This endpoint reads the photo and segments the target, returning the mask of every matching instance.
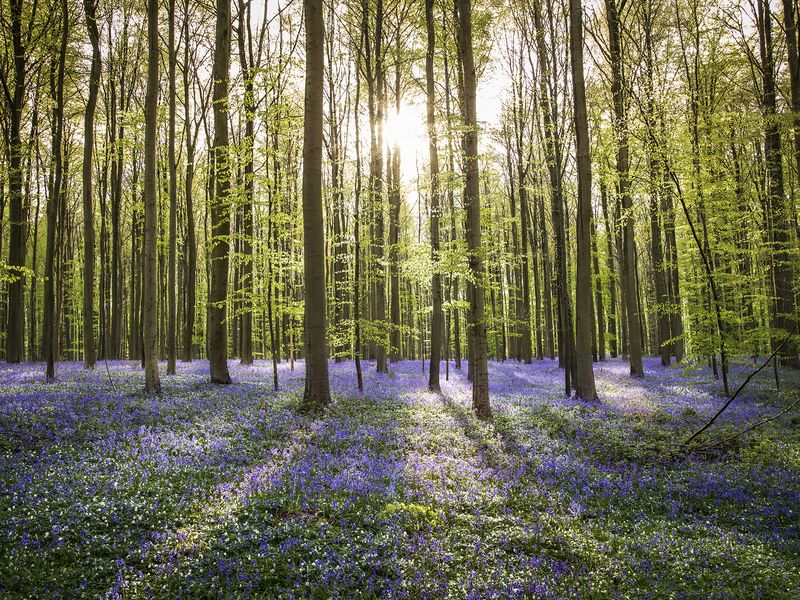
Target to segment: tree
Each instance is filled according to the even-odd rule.
[[[167,348],[167,374],[174,374],[176,370],[177,351],[176,346],[176,315],[177,225],[177,179],[176,138],[176,74],[177,52],[175,45],[175,0],[168,0],[168,127],[168,141],[169,211],[169,233],[168,280],[167,285],[168,291]]]
[[[591,164],[588,121],[583,65],[583,24],[581,0],[570,0],[570,52],[572,77],[578,177],[577,243],[576,310],[576,343],[575,347],[576,363],[575,382],[576,396],[582,399],[592,401],[597,399],[592,363],[592,335],[591,228],[592,218],[591,195]]]
[[[217,0],[213,69],[214,159],[214,195],[210,202],[211,240],[208,321],[208,343],[211,382],[221,384],[230,384],[231,380],[228,370],[227,300],[229,260],[231,159],[229,145],[228,118],[228,94],[231,27],[230,0]]]
[[[469,266],[473,282],[470,292],[470,320],[472,347],[470,358],[472,377],[472,407],[478,417],[487,418],[491,416],[487,355],[487,337],[484,305],[485,301],[484,276],[481,243],[481,210],[478,156],[478,133],[476,99],[476,71],[473,53],[471,0],[458,0],[458,31],[459,51],[463,67],[464,112],[465,118],[463,140],[464,153],[466,222]]]
[[[11,278],[8,287],[8,306],[6,330],[6,361],[11,362],[21,362],[24,357],[24,298],[26,245],[25,198],[23,192],[22,162],[24,149],[21,132],[23,113],[25,105],[29,58],[26,51],[30,38],[31,29],[23,37],[23,0],[10,0],[10,23],[13,66],[10,73],[3,69],[2,74],[3,90],[8,111],[8,131],[7,135],[8,155],[7,175],[8,179],[9,215],[10,226],[8,268]]]
[[[46,278],[44,283],[43,314],[42,356],[46,363],[46,379],[55,379],[55,363],[58,352],[58,346],[55,281],[56,277],[55,263],[58,252],[57,241],[58,218],[62,195],[63,171],[63,157],[62,148],[64,125],[64,85],[69,23],[69,10],[67,0],[61,0],[60,43],[56,69],[51,70],[51,93],[54,101],[52,111],[52,144],[51,148],[53,177],[47,200],[47,224],[45,266]]]
[[[322,0],[304,0],[306,41],[306,64],[302,185],[304,234],[305,334],[306,373],[303,406],[308,411],[320,410],[330,403],[326,329],[325,251],[322,200],[323,102],[324,63],[324,29]]]
[[[159,38],[158,34],[159,4],[158,0],[148,0],[147,11],[148,64],[147,75],[147,89],[145,103],[145,127],[144,222],[143,320],[145,391],[151,394],[161,394],[158,361],[157,285],[157,192],[156,165],[157,112],[159,81]]]
[[[442,297],[440,257],[439,222],[441,211],[439,184],[438,140],[436,129],[434,62],[436,48],[435,39],[435,26],[433,18],[433,8],[434,0],[425,0],[425,14],[427,37],[426,68],[427,126],[429,141],[431,215],[429,224],[430,230],[431,257],[433,263],[432,288],[431,344],[428,387],[432,392],[440,392],[440,368],[442,340]]]
[[[84,364],[86,368],[94,368],[96,361],[96,351],[94,339],[94,267],[95,245],[94,232],[93,181],[94,120],[102,68],[99,41],[99,32],[96,19],[96,8],[94,0],[84,0],[84,9],[88,34],[92,50],[92,55],[89,79],[89,91],[86,104],[84,124],[84,143],[82,184],[83,212],[84,261],[83,304],[84,309],[83,328]]]
[[[768,0],[757,0],[758,22],[763,97],[762,101],[765,123],[764,155],[766,160],[768,179],[767,195],[771,205],[770,222],[774,243],[772,266],[772,277],[774,282],[775,300],[773,304],[774,325],[783,332],[773,338],[773,349],[777,347],[783,335],[791,331],[796,320],[793,287],[794,276],[791,259],[792,244],[791,235],[791,211],[787,203],[784,185],[781,133],[780,123],[776,120],[776,102],[775,69],[770,6]],[[796,368],[800,366],[795,345],[791,339],[782,349],[782,362]]]
[[[623,61],[620,31],[618,0],[606,0],[606,14],[609,38],[609,51],[611,66],[611,86],[613,106],[613,121],[617,152],[616,162],[617,190],[622,209],[623,253],[621,259],[623,298],[627,320],[630,372],[635,377],[643,376],[643,371],[636,272],[636,254],[634,232],[634,220],[632,198],[630,191],[630,172],[628,117],[626,111],[623,72]]]

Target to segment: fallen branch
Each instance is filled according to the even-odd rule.
[[[749,432],[762,425],[777,419],[778,418],[791,411],[796,405],[800,404],[800,396],[796,400],[785,409],[777,414],[765,418],[751,425],[739,432],[733,435],[708,445],[697,448],[696,451],[705,451],[730,442],[744,434]]]
[[[711,426],[715,421],[728,407],[737,397],[740,393],[748,384],[755,375],[762,371],[779,352],[792,336],[797,328],[796,324],[789,334],[783,340],[766,361],[746,378],[744,382],[740,385],[734,393],[709,421],[708,421],[681,444],[685,446]]]

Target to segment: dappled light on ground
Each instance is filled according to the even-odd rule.
[[[281,392],[271,390],[271,363],[243,367],[231,362],[234,386],[216,387],[207,383],[207,363],[178,364],[178,375],[165,377],[163,397],[142,396],[142,373],[134,363],[114,362],[90,372],[73,363],[61,366],[57,385],[43,382],[41,365],[2,366],[0,394],[0,594],[25,597],[307,597],[472,598],[610,596],[661,597],[689,592],[696,597],[789,597],[800,585],[800,448],[796,416],[790,414],[716,452],[683,457],[676,446],[721,404],[720,386],[706,369],[665,368],[646,360],[646,378],[630,380],[624,361],[607,361],[596,366],[600,404],[585,403],[562,396],[562,373],[552,360],[526,365],[511,362],[489,364],[494,420],[478,421],[470,411],[470,387],[463,373],[452,368],[441,395],[429,393],[420,362],[393,363],[389,375],[376,375],[373,362],[365,362],[365,392],[356,394],[353,363],[330,363],[334,405],[313,419],[296,413],[304,377],[302,362],[280,365]],[[774,394],[769,374],[760,375],[708,436],[713,440],[783,406],[787,397]],[[742,381],[748,369],[736,366],[731,379]],[[796,376],[788,376],[784,390],[797,389]]]

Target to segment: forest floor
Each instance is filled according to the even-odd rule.
[[[720,406],[719,386],[706,368],[663,367],[647,359],[645,379],[631,380],[626,362],[611,359],[595,366],[601,402],[592,405],[562,396],[562,372],[549,359],[530,365],[490,363],[492,422],[476,421],[469,408],[470,389],[463,373],[452,368],[441,396],[428,393],[420,362],[394,363],[390,375],[375,375],[373,362],[365,361],[365,393],[357,394],[353,363],[330,363],[334,405],[315,419],[297,413],[303,382],[303,363],[280,365],[281,392],[271,391],[271,363],[243,367],[231,360],[233,385],[220,387],[207,384],[207,362],[179,363],[177,376],[162,375],[163,397],[144,396],[142,371],[132,362],[114,362],[86,372],[78,363],[60,364],[57,383],[43,382],[43,365],[0,366],[0,597],[217,597],[410,598],[606,597],[794,598],[800,588],[800,415],[792,412],[719,450],[683,456],[677,450],[680,442]],[[799,374],[784,374],[781,394],[775,394],[771,371],[763,371],[703,440],[711,442],[787,405],[800,388]],[[734,368],[733,387],[742,381],[752,366]]]

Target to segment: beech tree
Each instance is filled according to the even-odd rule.
[[[324,17],[322,0],[304,0],[306,40],[306,66],[303,159],[304,282],[306,290],[305,323],[306,378],[303,405],[307,410],[319,410],[330,402],[326,329],[326,299],[324,275],[324,240],[322,198],[322,155],[324,52]]]

